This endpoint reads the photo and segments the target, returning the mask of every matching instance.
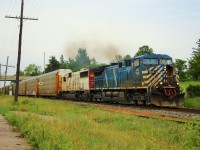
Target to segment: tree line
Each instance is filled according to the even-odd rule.
[[[81,69],[82,68],[93,68],[104,65],[108,65],[106,64],[97,62],[94,57],[90,58],[87,53],[86,49],[80,47],[75,58],[70,58],[67,60],[65,60],[63,55],[61,55],[59,61],[55,56],[51,56],[48,61],[50,62],[46,65],[45,72],[46,73],[59,69],[70,69],[73,71],[77,71]],[[174,65],[176,66],[181,81],[190,80],[200,80],[200,38],[196,43],[198,44],[197,48],[193,48],[192,54],[190,59],[188,59],[188,61],[180,59],[175,59]],[[20,75],[32,76],[36,76],[44,73],[41,67],[34,64],[31,64],[25,68],[24,71],[20,71]],[[136,57],[145,54],[152,54],[154,53],[153,49],[148,46],[149,45],[145,45],[141,47],[140,47],[133,57]],[[111,57],[110,63],[116,63],[119,61],[125,60],[131,58],[131,56],[129,55],[123,56],[119,55],[115,55],[112,59]]]

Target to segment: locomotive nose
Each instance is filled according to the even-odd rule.
[[[164,80],[166,81],[163,81],[169,85],[174,85],[175,82],[177,82],[175,71],[175,68],[171,65],[165,65],[164,64],[163,69],[165,72]]]

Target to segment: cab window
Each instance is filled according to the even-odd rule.
[[[148,65],[157,65],[158,63],[158,59],[143,59],[143,64]]]
[[[137,58],[134,62],[134,67],[138,67],[140,64],[140,60],[138,59]]]
[[[168,64],[172,64],[172,60],[170,59],[160,59],[160,64],[166,64],[164,65]]]

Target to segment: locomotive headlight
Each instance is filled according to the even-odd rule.
[[[163,68],[166,72],[166,66],[165,66]]]
[[[178,85],[181,83],[177,82],[177,86]]]
[[[160,85],[163,85],[163,82],[160,82]]]

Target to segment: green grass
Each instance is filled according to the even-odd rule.
[[[106,150],[127,149],[125,150],[140,149],[144,150],[153,149],[199,149],[200,145],[199,141],[200,139],[200,127],[193,125],[194,122],[184,124],[180,124],[175,122],[162,120],[144,118],[120,113],[116,113],[99,109],[93,106],[73,104],[69,102],[39,99],[25,98],[20,98],[18,103],[13,103],[13,97],[7,96],[0,96],[0,113],[6,116],[9,122],[15,127],[14,129],[20,132],[22,136],[28,139],[29,143],[33,145],[37,149],[45,150],[48,149],[52,150],[71,149],[75,150],[78,149],[95,149],[100,150],[104,149]],[[19,115],[12,111],[20,111]]]
[[[183,89],[183,92],[186,92],[186,88],[190,85],[200,85],[200,82],[198,81],[188,81],[184,82],[181,82],[180,85],[181,89]]]
[[[184,106],[187,108],[200,109],[200,97],[190,98],[189,97],[187,93],[186,92],[186,88],[190,85],[200,85],[200,82],[196,81],[185,81],[187,82],[182,82],[180,85],[180,86],[184,93],[186,93],[185,97],[185,101]]]

